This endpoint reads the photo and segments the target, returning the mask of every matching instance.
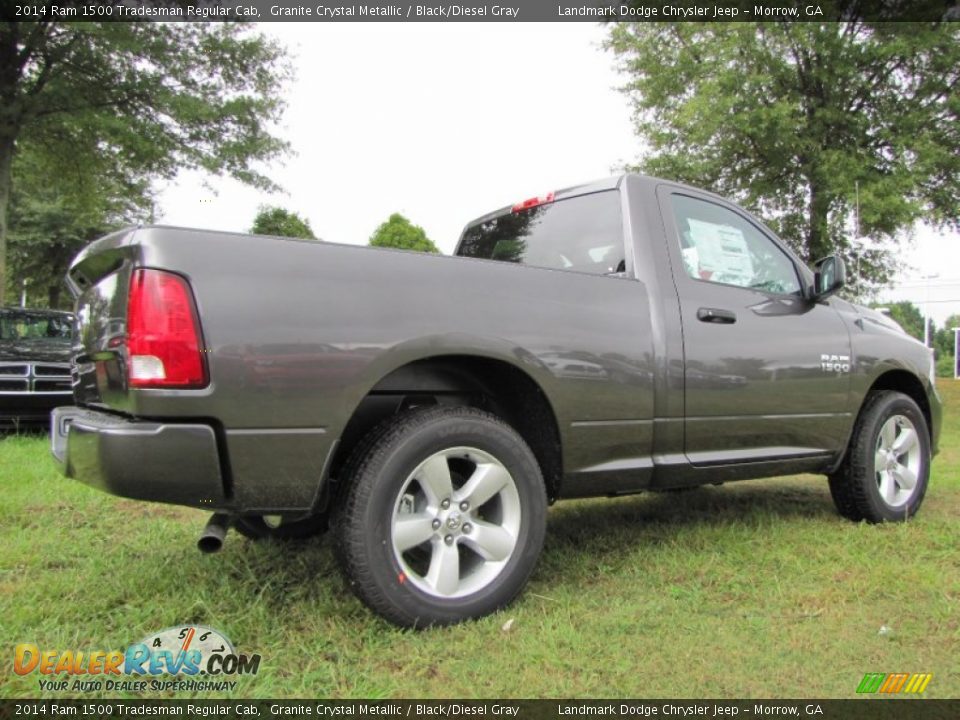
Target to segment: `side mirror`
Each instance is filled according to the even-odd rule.
[[[815,275],[813,299],[822,300],[834,294],[845,285],[845,266],[843,261],[838,255],[832,255],[819,260],[814,265],[814,271]]]

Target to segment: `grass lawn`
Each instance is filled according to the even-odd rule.
[[[561,503],[551,509],[546,549],[530,585],[517,603],[499,615],[461,626],[417,633],[397,630],[372,615],[351,596],[337,573],[326,541],[295,544],[254,543],[231,533],[220,555],[202,556],[194,547],[206,513],[116,499],[59,476],[42,437],[10,437],[0,440],[0,632],[1,697],[70,697],[70,693],[40,693],[36,675],[13,675],[13,646],[32,641],[44,649],[119,650],[162,627],[198,622],[224,631],[241,652],[262,654],[260,673],[240,678],[233,697],[425,697],[429,698],[584,697],[851,697],[865,672],[933,672],[926,697],[960,697],[960,554],[957,534],[960,500],[960,382],[940,380],[939,388],[947,406],[941,448],[924,505],[915,521],[882,527],[849,523],[835,514],[824,479],[810,476],[741,483],[687,493]]]

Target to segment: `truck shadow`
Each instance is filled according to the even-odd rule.
[[[648,540],[654,541],[689,526],[712,526],[736,524],[747,527],[758,527],[776,519],[783,520],[837,516],[825,480],[821,482],[812,479],[803,483],[766,481],[759,485],[755,481],[716,487],[708,486],[682,491],[647,493],[620,498],[558,503],[550,512],[547,543],[555,548],[583,548],[585,544],[606,545],[610,535],[617,535],[619,540],[632,540],[631,544],[638,544]]]
[[[838,525],[849,524],[836,513],[825,479],[811,477],[802,481],[755,481],[728,484],[721,487],[706,486],[681,492],[646,493],[627,497],[559,503],[550,511],[543,557],[535,576],[541,583],[563,582],[566,567],[574,554],[590,558],[595,565],[623,564],[625,555],[636,549],[648,549],[654,554],[657,547],[669,545],[676,551],[689,547],[690,553],[702,553],[705,543],[716,542],[716,548],[749,536],[770,534],[771,526],[782,525],[785,532],[810,533],[809,523],[835,520]]]

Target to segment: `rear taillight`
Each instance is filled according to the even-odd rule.
[[[128,299],[127,344],[129,359],[129,382],[131,386],[143,388],[196,388],[208,385],[208,379],[197,313],[188,282],[179,275],[155,269],[138,269],[133,273]]]

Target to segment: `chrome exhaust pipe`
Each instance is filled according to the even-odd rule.
[[[197,542],[198,549],[204,553],[215,553],[221,549],[226,535],[232,522],[232,518],[227,513],[214,513],[210,518],[207,523]]]

